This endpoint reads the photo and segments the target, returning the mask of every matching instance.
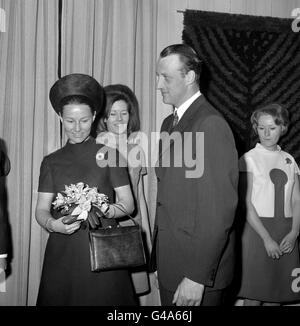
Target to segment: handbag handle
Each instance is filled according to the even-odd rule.
[[[126,210],[121,204],[116,203],[112,205],[116,206],[121,211],[126,214],[124,215],[128,217],[129,217],[131,221],[132,221],[135,226],[139,226],[139,225],[134,219]],[[107,226],[109,227],[103,227],[106,228],[111,228],[111,226]],[[89,228],[90,229],[91,229],[90,225]],[[105,218],[105,213],[104,216]],[[102,224],[101,221],[100,223]]]

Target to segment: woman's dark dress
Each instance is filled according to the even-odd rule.
[[[83,222],[81,228],[71,235],[67,235],[59,233],[50,233],[46,248],[42,274],[38,296],[37,305],[54,305],[58,306],[93,305],[103,306],[108,305],[120,306],[125,305],[135,305],[136,302],[130,276],[127,270],[122,270],[99,272],[91,272],[87,223]],[[64,190],[66,185],[75,184],[82,181],[92,187],[98,187],[98,191],[107,195],[113,203],[113,189],[129,183],[126,168],[118,167],[99,167],[96,162],[96,154],[103,145],[96,145],[94,138],[90,138],[82,144],[73,144],[67,143],[65,147],[45,157],[41,166],[38,192],[56,193]]]

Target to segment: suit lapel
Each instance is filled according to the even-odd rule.
[[[203,95],[201,95],[201,96],[197,98],[185,112],[184,114],[179,121],[177,125],[173,129],[171,134],[174,133],[173,142],[169,141],[169,137],[161,137],[161,147],[160,152],[159,159],[158,163],[160,163],[162,157],[165,152],[170,150],[170,147],[173,146],[178,137],[180,137],[185,130],[189,130],[195,119],[195,114],[199,113],[200,107],[205,101],[205,99]],[[172,116],[170,116],[170,122],[166,125],[170,128],[172,125]],[[166,128],[165,128],[161,131],[169,133],[170,129]]]
[[[201,95],[201,96],[197,98],[185,112],[179,121],[179,122],[175,127],[173,130],[174,133],[176,131],[183,132],[187,129],[193,124],[192,121],[194,120],[195,114],[199,113],[200,107],[205,101],[205,99],[203,95]]]

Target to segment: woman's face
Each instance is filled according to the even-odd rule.
[[[108,117],[105,121],[107,125],[107,129],[108,131],[118,135],[122,134],[127,133],[127,128],[129,120],[129,116],[128,107],[127,103],[123,100],[119,100],[119,101],[114,102],[111,108],[110,113]]]
[[[66,133],[69,140],[71,144],[81,143],[89,137],[91,129],[92,124],[94,120],[95,115],[93,115],[91,110],[89,106],[85,104],[68,104],[63,107],[61,119]]]
[[[266,114],[259,116],[258,121],[257,132],[262,146],[269,150],[276,150],[278,142],[283,130],[283,126],[281,125],[277,125],[274,120],[273,116]]]

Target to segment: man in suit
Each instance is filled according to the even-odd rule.
[[[235,143],[231,130],[222,115],[200,94],[199,81],[201,70],[201,61],[194,50],[185,44],[177,44],[166,47],[161,53],[157,63],[157,88],[161,91],[163,102],[174,106],[174,114],[169,115],[162,123],[159,156],[156,168],[158,185],[156,214],[153,245],[155,253],[162,305],[200,305],[207,306],[224,304],[226,290],[232,281],[234,266],[234,241],[232,228],[237,202],[238,167]]]
[[[8,224],[4,204],[5,206],[4,199],[4,177],[9,173],[10,167],[10,163],[8,158],[6,154],[0,148],[0,270],[5,270],[7,266],[7,260],[8,238]]]

